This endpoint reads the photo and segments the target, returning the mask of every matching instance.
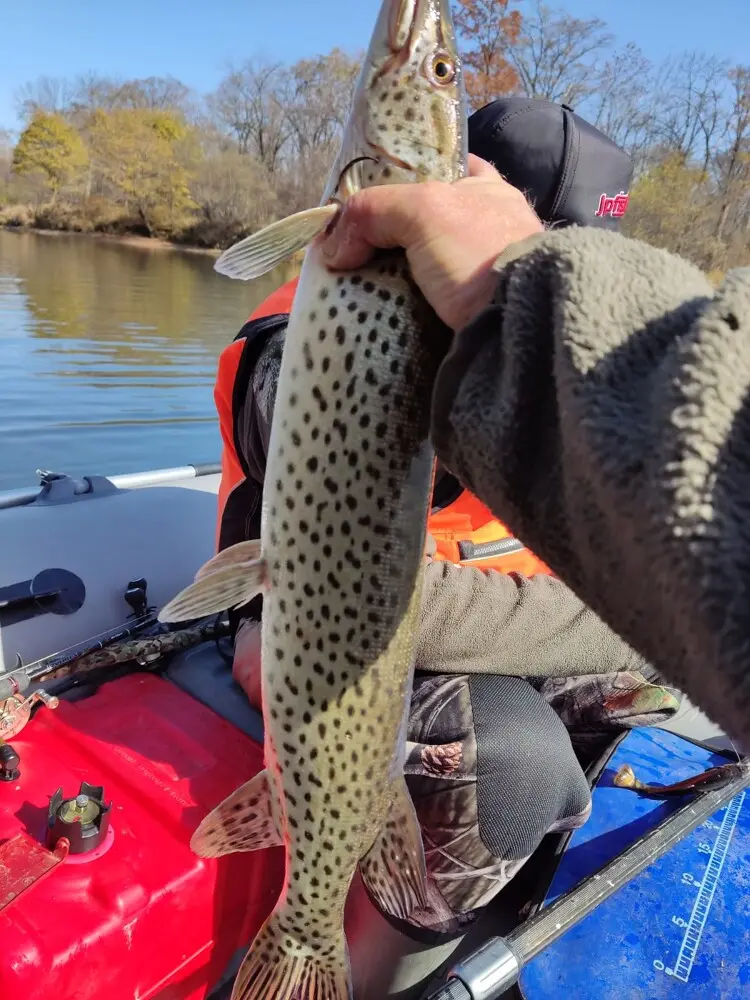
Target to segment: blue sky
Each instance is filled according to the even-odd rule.
[[[0,18],[3,40],[0,62],[0,127],[15,127],[14,92],[20,85],[41,75],[72,76],[92,70],[112,76],[135,77],[171,74],[200,92],[214,88],[228,63],[258,53],[289,61],[339,46],[351,50],[365,47],[381,0],[125,0],[5,0]],[[750,47],[750,0],[635,0],[551,0],[550,6],[564,8],[576,16],[606,19],[619,42],[635,41],[654,60],[695,47],[737,62],[748,60]]]

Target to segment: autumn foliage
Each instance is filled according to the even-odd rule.
[[[92,74],[74,81],[43,76],[17,95],[21,128],[16,141],[0,133],[0,223],[35,224],[52,228],[144,233],[210,246],[226,246],[272,220],[317,203],[341,137],[361,60],[336,49],[289,64],[255,56],[228,68],[212,94],[196,95],[177,79],[157,77],[120,81]],[[619,47],[603,19],[575,17],[540,0],[452,0],[470,102],[476,108],[510,92],[567,103],[631,154],[636,170],[624,231],[687,257],[709,272],[750,262],[750,66],[732,66],[716,56],[698,51],[674,54],[655,64],[632,43]]]
[[[519,80],[518,73],[508,59],[509,51],[517,41],[521,30],[521,12],[511,8],[511,0],[456,0],[454,16],[456,27],[463,40],[462,58],[465,68],[466,89],[473,107],[478,108],[502,95],[518,90]]]

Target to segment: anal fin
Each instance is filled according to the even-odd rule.
[[[192,836],[190,844],[192,850],[201,857],[220,857],[233,852],[253,851],[281,845],[283,840],[274,811],[274,796],[267,770],[262,770],[224,800],[205,817]]]
[[[331,203],[301,212],[274,223],[237,243],[222,254],[214,265],[216,271],[229,277],[244,280],[260,277],[305,247],[327,227],[339,210],[339,206]]]
[[[244,604],[262,591],[266,584],[266,564],[263,558],[248,562],[231,563],[204,575],[199,574],[199,578],[173,598],[158,614],[159,622],[179,622],[198,618],[223,611]]]
[[[377,904],[384,912],[400,919],[407,919],[414,910],[428,907],[424,852],[421,832],[414,807],[403,776],[392,782],[393,796],[391,810],[384,825],[369,850],[360,860],[360,873],[366,888]]]

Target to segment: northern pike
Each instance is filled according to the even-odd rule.
[[[206,816],[191,841],[197,854],[211,856],[284,844],[286,878],[278,903],[254,941],[235,982],[232,1000],[341,1000],[352,995],[344,928],[344,904],[358,864],[365,885],[383,910],[402,919],[427,904],[422,837],[402,772],[421,595],[422,567],[434,461],[429,432],[432,387],[450,335],[415,288],[403,252],[382,253],[358,272],[332,273],[326,268],[316,240],[353,193],[370,185],[456,180],[467,172],[466,111],[449,0],[384,0],[356,89],[349,120],[320,206],[272,225],[224,253],[216,270],[239,279],[257,277],[309,244],[287,329],[269,445],[260,541],[243,542],[218,554],[158,616],[164,621],[182,621],[241,605],[262,591],[262,685],[266,768]]]

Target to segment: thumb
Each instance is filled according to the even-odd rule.
[[[419,231],[420,208],[423,200],[425,184],[396,184],[372,187],[356,193],[348,199],[332,230],[320,241],[321,251],[328,268],[345,270],[357,268],[365,264],[377,248],[388,249],[397,247],[410,248]]]
[[[490,162],[486,161],[475,154],[470,153],[468,157],[468,175],[476,178],[493,179],[497,180],[500,175],[494,166]]]

